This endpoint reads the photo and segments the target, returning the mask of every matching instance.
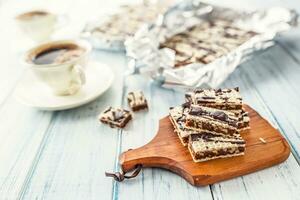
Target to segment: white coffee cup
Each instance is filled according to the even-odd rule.
[[[57,41],[54,41],[42,44],[35,47],[26,52],[23,57],[22,60],[23,65],[30,68],[34,75],[43,83],[47,85],[52,90],[55,95],[72,95],[79,91],[81,87],[85,84],[85,75],[84,71],[88,61],[88,57],[91,50],[91,46],[88,42],[81,40],[61,40]],[[79,47],[82,51],[80,55],[67,61],[63,61],[62,63],[38,64],[34,63],[34,59],[40,54],[50,49],[54,49],[58,47],[67,46],[70,45],[75,45]]]
[[[34,11],[30,11],[20,14],[15,18],[17,23],[18,24],[21,31],[30,38],[36,42],[43,42],[49,40],[54,31],[59,28],[63,26],[67,23],[68,19],[66,15],[58,15],[42,10],[32,10]]]

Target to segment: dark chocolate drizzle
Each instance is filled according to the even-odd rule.
[[[215,89],[216,93],[222,93],[222,90],[221,89],[217,89],[216,91]]]
[[[186,102],[181,105],[183,109],[188,108],[192,107],[191,106],[191,102]]]
[[[205,96],[201,98],[205,99],[215,99],[215,97],[207,96]]]
[[[223,112],[219,111],[215,111],[217,112],[212,113],[213,118],[216,119],[223,121],[228,121],[229,120],[228,117],[229,119],[228,115],[227,115]]]
[[[190,93],[186,93],[185,96],[186,102],[192,103],[192,97]]]
[[[197,93],[201,93],[205,90],[201,89],[197,89],[193,92]]]
[[[225,96],[221,96],[226,93],[232,93],[230,92],[235,91],[239,92],[239,88],[237,87],[238,88],[228,89],[207,89],[205,90],[209,90],[215,93],[214,95],[210,96],[205,96],[205,94],[199,96],[195,99],[198,105],[199,104],[212,103],[216,102],[214,101],[217,97],[222,100],[223,100],[226,105],[227,102],[231,102],[229,97]],[[204,92],[204,90],[202,89],[198,89],[194,90],[195,95],[196,94],[200,94]],[[187,94],[186,97],[186,99],[190,98],[191,99],[191,94]],[[242,101],[242,97],[241,99],[240,97],[236,99],[240,101]],[[237,108],[232,108],[235,109],[239,109]],[[189,100],[191,101],[193,100]]]
[[[223,135],[222,138],[227,139],[231,139],[231,141],[227,140],[214,139],[217,137],[221,137],[221,136],[212,134],[212,133],[203,131],[205,132],[201,132],[201,134],[191,134],[191,141],[196,141],[201,139],[208,142],[216,142],[214,143],[221,142],[235,144],[241,144],[241,145],[245,144],[245,141],[241,138],[239,138],[234,136],[230,136],[224,137]]]
[[[212,117],[212,118],[226,123],[235,127],[237,126],[238,120],[234,119],[233,119],[224,112],[222,111],[212,111],[212,112],[204,110],[201,106],[192,106],[190,109],[189,113],[190,115],[199,116],[207,116]]]
[[[111,107],[110,107],[103,112],[103,113],[107,113],[108,112],[113,108]]]

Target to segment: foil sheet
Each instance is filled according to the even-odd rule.
[[[279,7],[275,7],[265,10],[243,11],[235,10],[203,3],[195,0],[183,1],[170,8],[162,15],[158,19],[154,24],[145,25],[140,29],[136,33],[133,37],[127,39],[125,43],[127,56],[129,57],[129,69],[130,73],[139,73],[149,76],[164,87],[178,89],[202,87],[218,87],[236,68],[239,64],[252,57],[254,52],[265,49],[273,45],[276,35],[282,31],[286,31],[297,24],[298,17],[297,13],[292,10]],[[175,51],[168,48],[160,48],[160,45],[168,38],[189,28],[209,20],[213,21],[219,19],[228,20],[237,27],[259,33],[228,53],[218,58],[207,64],[199,63],[192,63],[178,68],[174,68],[175,58]]]
[[[88,40],[92,44],[94,48],[98,49],[114,51],[125,51],[124,43],[127,38],[133,36],[138,29],[144,24],[153,23],[156,19],[159,14],[165,12],[168,6],[164,4],[160,3],[151,3],[145,0],[143,4],[138,4],[124,5],[120,7],[112,13],[108,15],[97,18],[88,22],[81,33],[81,38]]]

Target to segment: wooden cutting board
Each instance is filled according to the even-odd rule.
[[[139,148],[125,152],[120,157],[120,162],[121,166],[124,171],[130,171],[140,164],[144,167],[155,167],[167,169],[183,177],[191,184],[197,186],[203,186],[254,172],[280,163],[287,159],[290,153],[290,148],[287,142],[283,137],[278,130],[273,127],[253,109],[245,104],[245,108],[249,113],[251,130],[247,133],[242,133],[242,137],[246,140],[246,148],[245,155],[237,157],[220,159],[198,163],[194,163],[187,148],[183,146],[175,133],[172,125],[168,117],[161,119],[159,123],[159,129],[157,134],[151,142]],[[266,142],[265,144],[258,138],[263,138]]]

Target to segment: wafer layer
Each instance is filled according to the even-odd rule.
[[[243,155],[245,150],[245,142],[242,138],[238,136],[236,137],[226,138],[218,136],[208,133],[204,134],[194,134],[190,135],[189,140],[188,148],[191,154],[194,161],[197,162],[201,162],[214,159],[228,157]]]
[[[186,93],[185,97],[187,102],[189,102],[193,104],[198,105],[220,109],[227,110],[233,110],[242,109],[242,98],[239,91],[239,88],[235,88],[233,89],[216,89],[218,90],[212,89],[197,89],[191,92]]]

